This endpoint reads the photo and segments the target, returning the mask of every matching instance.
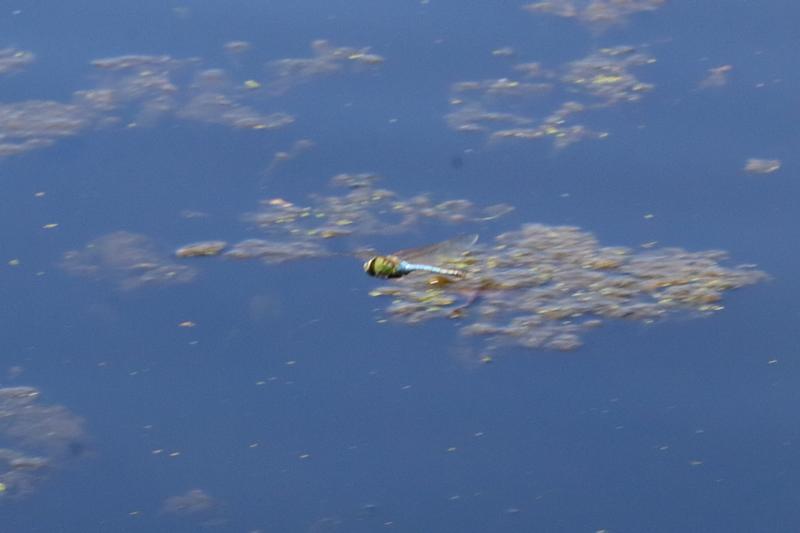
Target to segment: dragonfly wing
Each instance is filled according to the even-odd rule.
[[[381,254],[374,248],[370,247],[360,247],[347,254],[342,254],[352,256],[362,260],[366,260]]]
[[[464,252],[468,250],[478,241],[478,234],[465,234],[446,241],[418,248],[409,249],[396,252],[392,254],[406,261],[421,263],[436,263],[442,260],[455,259],[461,256]]]

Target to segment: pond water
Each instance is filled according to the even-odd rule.
[[[233,0],[229,2],[12,2],[0,12],[0,281],[3,348],[0,359],[0,524],[9,532],[553,532],[793,531],[798,528],[800,363],[798,349],[798,100],[796,5],[782,1],[575,0],[476,2],[449,0]],[[362,265],[371,257],[442,267],[446,273],[406,272],[383,279],[367,276]],[[454,239],[465,246],[407,251]]]

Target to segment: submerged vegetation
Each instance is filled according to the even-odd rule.
[[[83,249],[65,252],[61,265],[64,270],[74,276],[111,281],[123,290],[129,290],[145,286],[191,282],[195,275],[195,270],[189,266],[176,263],[159,252],[151,240],[146,236],[123,231],[119,231],[98,238],[88,243]]]
[[[28,386],[0,387],[0,499],[25,496],[35,491],[41,482],[47,479],[55,469],[71,458],[81,454],[85,446],[85,436],[82,420],[64,407],[42,403],[39,390]]]

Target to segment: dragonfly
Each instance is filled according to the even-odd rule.
[[[439,266],[458,259],[477,241],[479,235],[473,234],[460,236],[443,242],[423,247],[400,251],[387,255],[376,255],[367,260],[363,265],[364,270],[368,275],[384,279],[391,279],[400,278],[414,272],[424,272],[457,278],[462,278],[466,276],[466,272],[458,269]]]

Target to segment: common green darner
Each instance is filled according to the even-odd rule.
[[[451,268],[477,240],[478,236],[474,234],[460,236],[443,242],[423,247],[401,251],[388,255],[376,255],[367,260],[363,266],[364,270],[368,275],[385,279],[391,279],[403,277],[413,272],[424,272],[457,278],[462,278],[466,275],[465,271],[457,268]]]

